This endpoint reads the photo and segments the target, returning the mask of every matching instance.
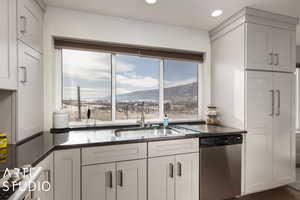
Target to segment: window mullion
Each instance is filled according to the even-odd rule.
[[[160,61],[160,71],[159,75],[160,73],[159,82],[159,118],[162,119],[163,119],[164,115],[164,86],[163,82],[164,72],[164,62],[162,58]]]
[[[112,78],[112,89],[111,87],[112,91],[111,91],[112,93],[111,99],[112,101],[112,121],[115,121],[116,119],[116,54],[111,54],[111,68],[112,72],[111,70]]]
[[[197,77],[198,89],[197,95],[198,109],[198,119],[201,119],[203,115],[203,95],[204,97],[203,87],[204,81],[203,76],[204,72],[203,74],[204,67],[203,69],[203,64],[198,64],[198,73]]]

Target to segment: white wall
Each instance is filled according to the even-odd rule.
[[[207,53],[204,65],[205,81],[205,87],[203,105],[206,106],[210,101],[210,42],[208,32],[199,30],[167,25],[162,25],[133,20],[87,13],[52,7],[48,7],[45,15],[44,34],[44,88],[45,104],[44,129],[47,130],[52,127],[52,111],[55,110],[57,97],[56,90],[58,80],[55,79],[55,52],[53,46],[53,36],[57,36],[90,40],[112,42],[123,43],[156,47],[172,48],[186,50],[199,51]]]

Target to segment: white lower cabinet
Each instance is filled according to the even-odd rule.
[[[82,167],[82,199],[85,200],[116,200],[116,168],[115,163],[110,163],[108,164],[102,164],[86,166]]]
[[[142,159],[140,160],[136,160],[103,164],[91,165],[82,167],[82,199],[85,200],[147,200],[147,159]]]
[[[291,182],[295,181],[295,169],[296,165],[295,156],[296,152],[295,145],[296,140],[295,129],[295,107],[292,105],[295,105],[295,77],[293,74],[283,73],[274,73],[275,104],[275,111],[273,127],[273,173],[274,171],[273,182],[274,186],[279,186],[291,183]]]
[[[36,199],[41,200],[53,200],[53,158],[53,154],[51,154],[48,156],[37,165],[37,167],[41,167],[43,168],[43,172],[39,179],[38,180],[38,185],[39,185],[41,189],[38,190],[35,195]]]
[[[189,200],[199,200],[199,153],[191,153],[189,154],[185,154],[152,158],[148,159],[148,200],[176,200],[174,199],[182,200],[180,199]]]
[[[54,152],[54,200],[81,200],[81,189],[80,184],[81,180],[80,175],[81,170],[80,149],[72,149],[68,150],[60,150]]]
[[[247,128],[248,132],[245,141],[245,190],[246,194],[257,192],[292,183],[295,179],[295,121],[294,116],[295,94],[295,78],[293,74],[286,73],[256,72],[249,71],[246,73],[247,81]]]
[[[175,189],[174,168],[175,157],[173,156],[163,156],[165,157],[150,158],[148,161],[148,200],[174,200],[175,192],[174,194]]]

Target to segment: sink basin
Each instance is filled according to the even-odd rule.
[[[127,137],[131,138],[144,137],[156,137],[167,136],[176,135],[180,135],[180,132],[171,128],[134,128],[130,129],[119,129],[115,131],[115,136],[118,137]]]

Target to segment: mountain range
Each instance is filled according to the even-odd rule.
[[[182,85],[169,87],[164,89],[164,98],[167,100],[172,100],[173,102],[184,101],[191,101],[197,98],[198,86],[197,82],[193,82],[193,83]],[[158,89],[155,89],[151,90],[147,90],[137,91],[119,95],[117,95],[117,100],[120,101],[136,101],[137,99],[143,101],[157,101],[159,98],[159,91]]]

